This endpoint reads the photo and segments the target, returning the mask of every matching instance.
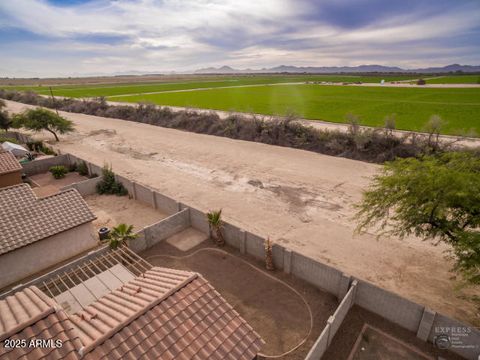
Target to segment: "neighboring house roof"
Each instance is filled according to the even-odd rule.
[[[21,165],[12,153],[8,151],[4,151],[1,147],[0,149],[0,175],[1,175],[22,170],[22,166]]]
[[[20,184],[0,189],[0,229],[0,255],[11,251],[91,221],[96,218],[77,190],[71,189],[43,198],[37,198],[28,184]]]
[[[0,318],[6,318],[7,326],[0,326],[0,339],[10,336],[17,338],[28,338],[43,331],[48,334],[55,331],[69,336],[68,341],[76,347],[75,359],[181,359],[217,359],[252,360],[257,354],[264,342],[260,337],[201,275],[195,273],[155,267],[101,298],[76,315],[69,316],[62,310],[57,311],[58,320],[57,324],[42,320],[51,307],[53,300],[44,300],[45,295],[39,294],[39,300],[29,301],[34,303],[37,309],[27,312],[28,315],[21,315],[25,309],[3,304],[13,297],[22,299],[31,294],[36,294],[41,291],[33,286],[11,296],[0,302]],[[22,355],[19,351],[17,356],[8,355],[8,359],[17,359]],[[49,358],[60,359],[52,354]],[[9,320],[22,316],[19,320]]]

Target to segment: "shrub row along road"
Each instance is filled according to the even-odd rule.
[[[453,289],[456,284],[449,273],[450,263],[444,259],[442,252],[446,248],[433,246],[415,239],[400,241],[396,239],[377,239],[371,234],[354,237],[353,204],[360,200],[362,190],[368,186],[370,177],[378,171],[379,166],[358,161],[326,156],[304,151],[156,127],[151,125],[79,114],[60,113],[75,123],[76,133],[63,137],[58,145],[62,152],[68,152],[97,164],[111,163],[115,172],[157,189],[167,195],[204,211],[221,208],[226,219],[240,227],[264,236],[270,236],[272,240],[299,252],[384,287],[441,312],[465,321],[471,321],[476,317],[474,305],[456,296]],[[30,106],[8,101],[8,110],[17,112]]]

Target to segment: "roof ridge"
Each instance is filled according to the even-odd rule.
[[[94,349],[96,346],[100,345],[136,319],[143,315],[173,294],[183,288],[195,279],[199,277],[199,274],[194,272],[189,272],[181,271],[187,274],[191,274],[186,279],[180,282],[180,283],[152,301],[151,302],[111,328],[99,337],[83,347],[79,351],[80,355],[83,356]],[[120,288],[113,291],[110,294],[120,291],[122,292],[123,287],[139,279],[145,278],[144,273],[143,276],[139,276],[128,282]],[[147,272],[147,273],[157,269],[163,269],[160,267],[154,267]],[[99,301],[98,300],[92,304],[92,305]],[[134,285],[140,288],[140,286]]]

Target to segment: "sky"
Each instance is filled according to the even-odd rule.
[[[0,5],[0,77],[36,77],[100,75],[130,73],[163,73],[173,71],[186,72],[206,67],[227,65],[242,69],[248,68],[257,69],[282,65],[311,66],[355,66],[365,64],[375,64],[412,68],[449,65],[454,63],[480,65],[480,0],[196,0],[1,0]]]

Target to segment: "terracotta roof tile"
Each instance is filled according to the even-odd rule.
[[[77,190],[71,189],[43,198],[37,198],[27,183],[0,189],[0,229],[0,255],[80,225],[95,219],[94,215]]]
[[[79,340],[72,323],[64,311],[60,309],[56,303],[37,288],[32,286],[10,296],[0,301],[0,341],[11,339],[26,340],[28,346],[10,349],[0,346],[0,359],[78,359],[78,351],[82,345]],[[44,347],[34,347],[28,345],[30,341],[36,339],[49,340],[47,339],[61,340],[62,347],[56,347],[51,345]]]
[[[0,149],[0,175],[21,170],[22,170],[22,166],[11,152]]]
[[[0,348],[0,359],[19,359],[25,357],[39,359],[160,359],[164,360],[217,359],[252,360],[264,343],[259,336],[202,276],[195,273],[155,267],[90,305],[78,314],[69,316],[52,300],[35,287],[30,287],[0,301],[0,339],[11,337],[19,339],[41,338],[63,340],[62,348],[30,348],[16,349],[9,352]]]
[[[142,300],[149,301],[146,297],[150,296],[151,304],[144,304],[149,310],[134,310],[129,314],[125,311],[114,316],[121,324],[108,338],[94,331],[90,332],[87,338],[91,339],[85,350],[85,359],[106,359],[132,358],[190,359],[194,357],[201,359],[220,359],[251,360],[258,352],[263,343],[260,337],[220,295],[204,278],[197,274],[172,270],[170,276],[178,276],[176,285],[169,279],[167,288],[165,288],[164,268],[154,268],[125,286],[123,290],[114,291],[110,301],[123,300],[137,302],[136,297],[143,295]],[[74,319],[74,323],[91,330],[85,323],[97,324],[111,316],[110,311],[105,307],[96,306],[97,316],[89,321],[87,316],[93,309],[85,308],[85,320],[78,322],[79,315]],[[130,293],[133,284],[141,289],[134,294]],[[147,290],[151,291],[147,296]]]

